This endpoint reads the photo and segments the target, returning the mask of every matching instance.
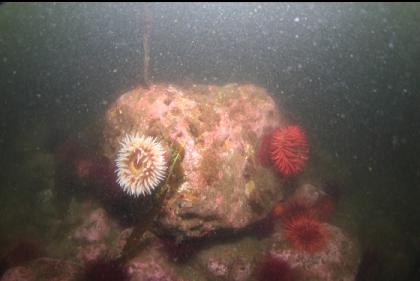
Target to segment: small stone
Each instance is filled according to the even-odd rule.
[[[315,205],[319,198],[323,195],[323,191],[317,187],[311,184],[303,184],[297,188],[291,197],[291,200],[295,201],[297,203],[302,206],[311,207]]]

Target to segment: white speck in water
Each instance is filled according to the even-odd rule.
[[[36,94],[37,98],[41,98],[41,94]]]
[[[295,38],[298,39],[299,37],[298,33],[297,35],[296,33]]]
[[[113,73],[117,73],[118,71],[118,69],[113,69]]]
[[[388,46],[390,49],[394,49],[394,46],[393,42],[389,42],[388,45]]]
[[[345,119],[346,117],[347,116],[343,113],[339,114],[341,113],[337,113],[337,117],[342,118],[340,119]]]
[[[294,22],[300,22],[300,18],[299,17],[295,17],[294,20]]]
[[[395,148],[399,143],[398,137],[394,135],[392,138],[392,146]]]

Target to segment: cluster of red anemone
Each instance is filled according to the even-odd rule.
[[[327,231],[319,219],[327,218],[332,211],[333,205],[327,200],[310,207],[294,202],[289,202],[284,205],[277,205],[273,211],[274,216],[281,217],[284,227],[285,236],[294,248],[311,253],[315,253],[325,248],[328,236]],[[303,171],[309,157],[309,147],[306,135],[302,128],[296,125],[292,125],[281,129],[277,128],[268,134],[264,136],[259,154],[260,161],[265,167],[269,162],[285,177],[295,176]]]

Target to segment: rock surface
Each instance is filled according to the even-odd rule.
[[[117,223],[111,219],[103,208],[97,208],[87,212],[86,215],[80,223],[72,232],[71,237],[77,250],[76,251],[76,257],[78,262],[82,262],[85,264],[93,262],[106,257],[110,248],[110,246],[117,238],[121,230]]]
[[[302,206],[311,207],[313,207],[324,194],[323,194],[322,190],[315,186],[311,184],[303,184],[298,187],[290,197],[288,200],[293,201]]]
[[[105,139],[104,147],[105,155],[113,162],[119,149],[119,143],[126,133],[136,133],[156,137],[167,147],[182,147],[184,156],[180,164],[182,173],[177,175],[179,180],[176,186],[171,186],[171,190],[175,190],[164,203],[159,223],[162,229],[181,240],[187,238],[205,236],[221,229],[238,230],[264,217],[270,210],[275,202],[282,197],[283,184],[280,178],[271,168],[263,167],[258,161],[258,152],[263,136],[273,128],[285,125],[285,120],[281,115],[276,104],[264,89],[251,85],[230,84],[225,86],[203,85],[195,85],[183,88],[166,84],[154,85],[149,89],[137,88],[122,95],[109,109],[106,116]]]
[[[197,260],[200,267],[211,280],[242,281],[253,280],[253,271],[254,271],[257,259],[264,248],[264,243],[252,237],[246,237],[233,240],[234,241],[225,241],[204,249],[197,254]]]
[[[358,267],[360,256],[360,252],[359,245],[339,228],[335,226],[325,223],[324,226],[328,233],[328,240],[326,246],[322,251],[315,253],[309,253],[293,248],[286,240],[280,232],[273,236],[272,244],[270,248],[269,253],[275,258],[286,261],[295,270],[299,273],[299,280],[328,281],[343,281],[354,280]]]
[[[79,276],[80,268],[76,264],[68,262],[61,260],[49,258],[41,258],[36,260],[35,260],[26,266],[20,266],[9,269],[2,277],[1,281],[36,281],[40,280],[45,281],[77,281]]]
[[[162,243],[158,240],[155,239],[143,250],[135,257],[128,262],[127,265],[128,274],[131,281],[183,281],[186,279],[180,278],[176,272],[175,267],[170,261],[165,254]]]

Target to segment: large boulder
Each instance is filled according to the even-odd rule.
[[[140,87],[123,94],[111,105],[106,115],[106,123],[104,131],[104,153],[113,163],[120,148],[120,142],[127,133],[137,133],[143,135],[156,137],[167,147],[182,147],[183,155],[175,186],[170,186],[172,191],[162,205],[158,225],[164,231],[180,239],[195,237],[201,237],[221,229],[235,231],[243,228],[264,217],[283,195],[283,182],[275,171],[262,165],[261,153],[264,149],[264,136],[273,128],[285,125],[285,121],[273,99],[264,89],[248,84],[244,85],[230,84],[225,86],[205,85],[195,85],[184,87],[165,84],[158,84],[146,89]]]

